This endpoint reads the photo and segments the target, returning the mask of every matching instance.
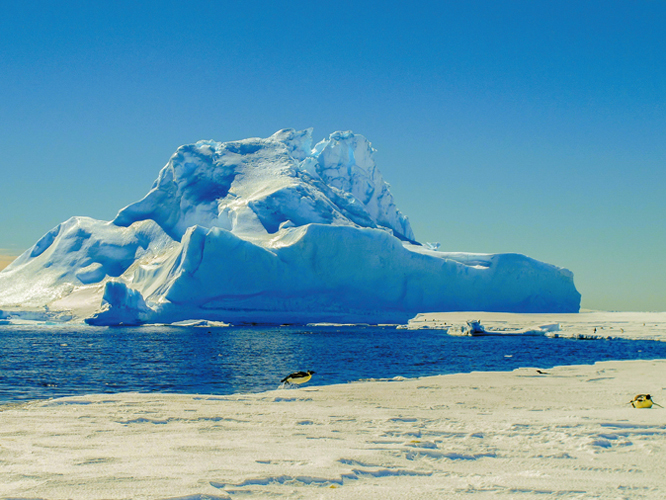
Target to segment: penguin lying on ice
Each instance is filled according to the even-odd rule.
[[[305,372],[301,371],[293,373],[289,375],[281,380],[282,383],[291,384],[302,384],[308,382],[311,378],[311,376],[316,372],[309,370]]]
[[[637,394],[634,398],[630,403],[634,408],[652,408],[653,404],[662,408],[662,406],[653,401],[650,394]]]

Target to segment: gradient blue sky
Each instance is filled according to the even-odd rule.
[[[142,197],[177,146],[202,139],[229,140],[269,135],[279,129],[314,127],[317,141],[337,129],[365,134],[377,150],[376,161],[420,241],[440,241],[444,251],[517,252],[573,270],[584,309],[666,311],[666,4],[663,0],[590,1],[284,2],[234,2],[36,1],[0,2],[0,255],[18,255],[59,222],[77,214],[108,220],[122,207]]]

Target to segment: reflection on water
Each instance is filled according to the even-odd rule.
[[[179,327],[99,328],[80,326],[37,327],[2,326],[0,330],[0,401],[13,401],[91,393],[140,391],[217,394],[263,391],[276,388],[281,378],[293,371],[310,369],[317,372],[308,385],[334,384],[369,378],[413,377],[462,372],[507,370],[527,366],[545,368],[566,364],[587,364],[607,360],[666,358],[666,342],[626,340],[579,340],[539,337],[452,337],[443,332],[430,330],[413,331],[374,327],[278,327],[222,328]]]

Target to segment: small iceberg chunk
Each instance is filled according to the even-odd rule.
[[[466,324],[461,326],[456,326],[449,328],[448,333],[449,335],[460,336],[476,336],[487,335],[488,333],[481,323],[477,320],[468,320]]]
[[[450,327],[447,334],[457,336],[486,336],[515,335],[530,336],[543,335],[560,330],[560,324],[556,323],[526,328],[518,330],[488,330],[481,324],[479,320],[468,320],[466,325]]]

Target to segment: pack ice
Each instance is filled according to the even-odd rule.
[[[167,323],[193,319],[242,323],[364,322],[369,323],[403,322],[423,311],[579,312],[580,297],[570,271],[517,254],[476,254],[439,252],[417,243],[408,220],[399,210],[373,159],[374,150],[363,135],[337,131],[312,147],[312,130],[284,129],[265,139],[255,138],[229,142],[202,141],[180,147],[162,169],[146,197],[120,210],[112,222],[76,216],[56,226],[0,273],[0,317],[51,320],[83,320],[92,325]]]

